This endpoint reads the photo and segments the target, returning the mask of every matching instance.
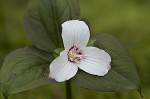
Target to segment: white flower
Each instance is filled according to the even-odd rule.
[[[85,23],[85,22],[77,20],[69,20],[71,21],[67,21],[62,24],[62,37],[64,45],[65,50],[60,53],[60,57],[59,55],[50,65],[50,72],[49,76],[59,82],[65,81],[68,80],[77,74],[78,68],[90,74],[99,76],[103,76],[107,74],[111,67],[110,65],[111,59],[110,55],[103,50],[100,49],[95,47],[86,47],[87,44],[89,40],[90,34],[89,28],[88,27]]]

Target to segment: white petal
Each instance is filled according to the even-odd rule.
[[[49,77],[53,78],[54,79],[59,82],[62,82],[68,80],[74,76],[77,72],[78,68],[75,64],[68,61],[67,51],[62,51],[64,52],[61,52],[60,56],[55,59],[50,65],[50,72]]]
[[[90,34],[89,28],[88,27],[84,21],[74,20],[69,20],[71,21],[67,21],[62,24],[62,37],[65,49],[67,49],[67,50],[71,48],[72,46],[76,46],[80,48],[85,47],[87,44],[89,40]]]
[[[81,61],[78,67],[86,72],[94,75],[103,76],[108,73],[108,72],[111,68],[110,64],[111,60],[111,59],[110,55],[103,50],[99,49],[95,47],[86,47],[82,49],[84,56],[83,54],[83,59],[81,59]]]

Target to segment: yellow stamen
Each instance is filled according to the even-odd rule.
[[[76,52],[70,51],[68,55],[68,56],[74,60],[77,58],[80,58],[80,54],[79,56]]]

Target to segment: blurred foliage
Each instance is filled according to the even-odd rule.
[[[150,63],[150,44],[149,46],[150,40],[150,0],[80,0],[81,12],[81,16],[86,18],[89,22],[91,27],[92,33],[109,33],[115,36],[125,44],[134,58],[141,77],[142,83],[142,88],[145,99],[150,99],[150,83],[149,75],[150,69],[149,65]],[[24,12],[28,2],[28,0],[0,0],[0,67],[4,57],[10,52],[18,48],[23,47],[28,44],[31,44],[29,40],[26,36],[23,30],[22,25],[22,20]],[[65,93],[64,83],[53,85],[45,86],[28,91],[17,94],[11,95],[10,98],[11,99],[64,99]],[[137,91],[133,91],[118,93],[98,93],[79,88],[79,87],[73,84],[73,93],[74,99],[141,99]],[[0,99],[3,99],[1,92]]]

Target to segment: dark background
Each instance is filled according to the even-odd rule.
[[[86,18],[89,22],[93,33],[110,33],[116,37],[126,45],[134,59],[137,65],[138,70],[141,78],[142,84],[142,92],[146,99],[150,99],[150,64],[150,8],[150,0],[80,0],[81,12],[81,16]],[[0,67],[4,57],[10,52],[18,48],[23,47],[28,44],[31,44],[29,39],[26,36],[23,30],[22,24],[22,20],[25,9],[27,6],[28,0],[0,0]],[[12,95],[10,95],[10,99],[65,99],[65,90],[64,83],[60,83],[62,84],[58,84],[45,86],[28,91]],[[74,99],[140,99],[140,97],[136,90],[132,91],[125,92],[119,93],[98,93],[79,88],[79,87],[73,84],[73,93]],[[0,99],[3,99],[1,91],[0,93]]]

